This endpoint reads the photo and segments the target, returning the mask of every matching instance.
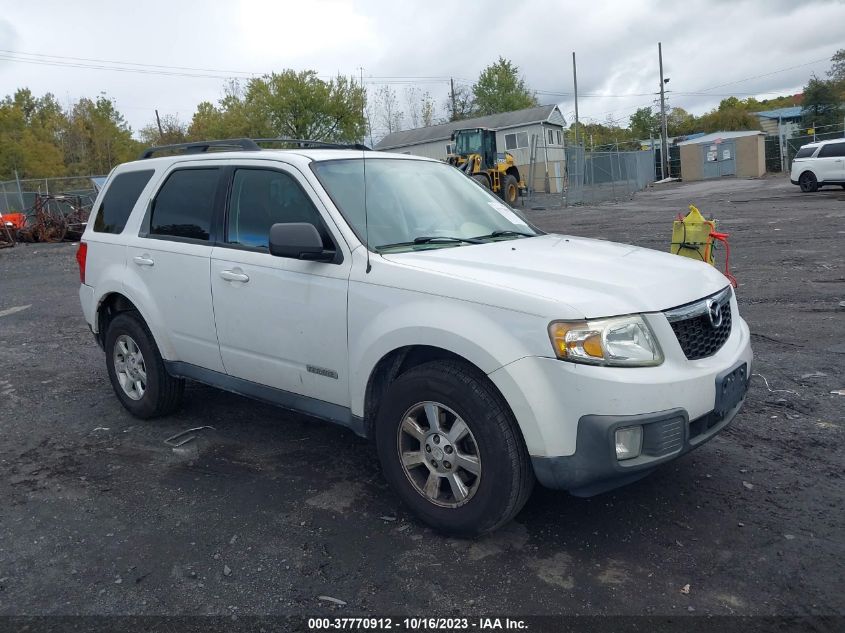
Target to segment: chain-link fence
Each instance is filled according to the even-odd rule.
[[[780,144],[781,138],[777,135],[769,135],[765,139],[766,172],[788,172],[791,168],[792,162],[798,150],[804,145],[818,141],[826,140],[841,139],[845,138],[845,123],[817,127],[815,134],[798,135],[782,139],[782,148]]]
[[[36,194],[47,195],[66,195],[80,198],[83,206],[91,207],[97,194],[98,187],[104,180],[106,176],[81,176],[77,177],[47,178],[43,179],[27,179],[0,181],[0,214],[13,213],[24,213],[35,205]]]
[[[579,204],[618,200],[631,197],[635,192],[642,190],[655,180],[654,174],[655,154],[654,150],[638,151],[589,151],[582,147],[566,147],[566,168],[567,180],[563,196],[565,206]]]

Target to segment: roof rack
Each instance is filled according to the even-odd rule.
[[[163,152],[177,152],[183,154],[193,154],[206,153],[211,150],[228,151],[257,151],[262,149],[260,145],[273,143],[292,145],[301,149],[313,148],[330,149],[350,149],[362,151],[371,151],[371,148],[359,143],[353,143],[349,144],[314,140],[281,137],[277,138],[265,138],[253,139],[245,138],[190,142],[150,147],[143,151],[139,159],[147,159]]]
[[[150,158],[155,154],[168,151],[180,151],[185,154],[205,153],[214,148],[218,148],[224,150],[239,150],[256,151],[261,149],[252,139],[244,138],[239,139],[217,140],[182,143],[150,147],[143,152],[139,158],[144,159]]]
[[[343,143],[304,139],[299,139],[282,137],[276,138],[264,138],[252,139],[255,143],[260,144],[278,143],[294,145],[302,149],[312,148],[325,149],[350,149],[362,151],[371,151],[371,148],[363,144],[357,143]]]

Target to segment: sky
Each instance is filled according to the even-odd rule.
[[[181,0],[105,1],[0,0],[0,97],[26,86],[37,95],[50,91],[64,104],[103,93],[112,98],[134,131],[155,121],[155,109],[189,122],[198,102],[219,100],[228,78],[246,79],[273,71],[313,69],[326,78],[338,74],[362,76],[371,89],[389,81],[403,103],[408,87],[430,91],[444,116],[450,76],[459,84],[471,84],[483,68],[502,56],[514,62],[542,104],[558,103],[569,122],[574,116],[572,52],[577,56],[580,119],[588,123],[615,120],[624,125],[637,107],[652,105],[659,87],[658,42],[662,42],[668,104],[701,115],[728,95],[763,98],[798,92],[812,73],[824,76],[834,51],[845,46],[845,0],[651,0],[583,1],[522,0],[514,3],[391,0]]]

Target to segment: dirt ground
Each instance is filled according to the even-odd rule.
[[[845,495],[843,491],[845,396],[831,393],[845,388],[845,191],[838,189],[804,195],[782,178],[664,185],[617,204],[553,210],[535,200],[525,210],[544,229],[667,249],[673,217],[692,201],[729,233],[740,308],[753,333],[755,372],[746,406],[731,426],[713,441],[633,485],[586,500],[539,488],[516,520],[497,533],[474,541],[443,538],[417,522],[383,483],[373,449],[346,430],[196,384],[189,386],[184,408],[175,416],[150,422],[134,420],[121,408],[109,385],[102,354],[89,333],[79,308],[74,245],[23,245],[0,253],[0,615],[49,614],[481,614],[772,615],[845,614]],[[162,440],[184,429],[202,425],[215,427],[181,449],[170,449]],[[348,603],[344,607],[317,597],[330,596]]]

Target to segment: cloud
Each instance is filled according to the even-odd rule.
[[[581,116],[586,120],[625,119],[639,106],[652,104],[658,85],[657,41],[662,41],[669,103],[699,114],[715,106],[725,94],[786,94],[800,89],[812,73],[823,75],[835,50],[843,46],[841,25],[845,23],[845,3],[810,0],[798,3],[788,0],[630,0],[626,2],[529,0],[500,5],[494,10],[469,2],[436,1],[424,3],[357,0],[240,0],[233,2],[150,0],[141,4],[114,2],[99,5],[97,11],[79,11],[76,4],[56,1],[7,5],[0,23],[2,48],[47,54],[241,72],[257,74],[286,68],[313,69],[324,75],[340,73],[358,76],[360,66],[370,81],[398,81],[397,77],[417,77],[415,85],[430,92],[441,105],[446,101],[450,76],[460,84],[473,82],[482,68],[502,55],[516,63],[542,103],[560,102],[565,113],[573,111],[571,53],[577,52]],[[105,92],[113,97],[135,130],[154,120],[154,108],[189,120],[198,102],[221,97],[226,73],[206,78],[142,74],[0,61],[0,82],[9,92],[28,85],[36,94],[51,91],[63,101]],[[406,84],[393,83],[401,98]]]

